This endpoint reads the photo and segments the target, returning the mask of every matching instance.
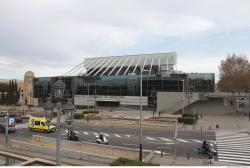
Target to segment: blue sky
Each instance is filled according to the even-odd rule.
[[[250,54],[249,43],[250,45],[250,1],[246,0],[208,0],[210,1],[191,0],[187,1],[183,0],[135,0],[107,0],[103,1],[93,0],[35,0],[37,1],[29,0],[0,0],[0,78],[12,78],[23,79],[24,72],[29,70],[33,71],[36,76],[49,76],[62,75],[88,57],[94,57],[132,54],[166,52],[171,52],[175,51],[177,54],[177,68],[185,72],[211,72],[215,73],[218,80],[218,66],[221,60],[226,58],[228,54],[246,55],[248,58]]]

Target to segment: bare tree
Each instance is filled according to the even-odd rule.
[[[250,85],[250,64],[248,60],[245,56],[236,56],[234,53],[231,57],[229,54],[226,60],[222,60],[220,65],[219,67],[220,75],[219,73],[219,78],[218,87],[220,91],[229,92],[240,92],[248,90]]]

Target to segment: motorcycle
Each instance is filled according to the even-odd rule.
[[[78,135],[76,131],[70,131],[66,130],[66,136],[68,140],[78,141],[79,140]]]
[[[203,147],[197,148],[198,153],[200,154],[203,153],[201,154],[206,154],[211,155],[211,154],[215,156],[217,155],[217,151],[213,148],[213,144],[207,144],[207,147],[205,148]]]
[[[98,135],[100,136],[96,136],[96,142],[99,144],[104,144],[108,145],[109,143],[105,136],[102,134]]]

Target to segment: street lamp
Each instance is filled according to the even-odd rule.
[[[142,66],[141,64],[140,73],[140,148],[139,161],[142,161],[142,71],[146,72],[149,70],[142,70]]]
[[[54,106],[52,102],[51,101],[51,97],[48,97],[46,103],[45,102],[43,109],[44,107],[45,112],[45,116],[47,121],[50,122],[51,121],[54,108]]]
[[[31,88],[28,93],[29,97],[29,110],[31,110],[31,99],[32,93]]]
[[[65,86],[65,83],[61,80],[57,80],[59,81],[55,82],[54,86],[54,90],[55,98],[58,100],[57,105],[57,153],[56,158],[57,166],[60,166],[61,165],[60,150],[60,145],[61,147],[60,142],[61,144],[60,139],[60,120],[61,106],[62,106],[60,102],[63,97],[64,92],[66,84]]]
[[[183,84],[183,88],[182,101],[182,107],[183,105],[182,110],[182,114],[184,114],[184,110],[185,106],[184,102],[185,92],[185,79],[182,80]]]
[[[73,121],[74,113],[76,110],[75,106],[73,105],[72,100],[73,99],[69,98],[68,97],[67,102],[64,106],[65,117],[65,121],[68,125],[68,133],[71,129],[73,132]]]
[[[5,120],[5,145],[8,146],[8,137],[9,123],[9,115],[10,114],[6,113]]]
[[[8,107],[8,99],[7,98],[8,92],[4,91],[3,96],[4,94],[5,100],[5,102]]]

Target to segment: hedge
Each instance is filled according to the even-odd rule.
[[[100,112],[97,110],[92,109],[94,110],[84,110],[82,113],[83,115],[88,114],[98,114]]]
[[[95,107],[93,106],[89,106],[79,105],[75,105],[75,108],[78,109],[93,109]]]
[[[119,158],[110,164],[112,165],[110,166],[160,166],[159,164],[147,163],[141,162],[136,160],[132,160],[124,158]]]
[[[184,113],[186,114],[182,114],[182,118],[178,118],[178,122],[181,123],[186,124],[190,124],[191,125],[196,123],[198,119],[198,114],[188,113]]]
[[[82,113],[74,113],[74,119],[82,119],[84,116]]]

